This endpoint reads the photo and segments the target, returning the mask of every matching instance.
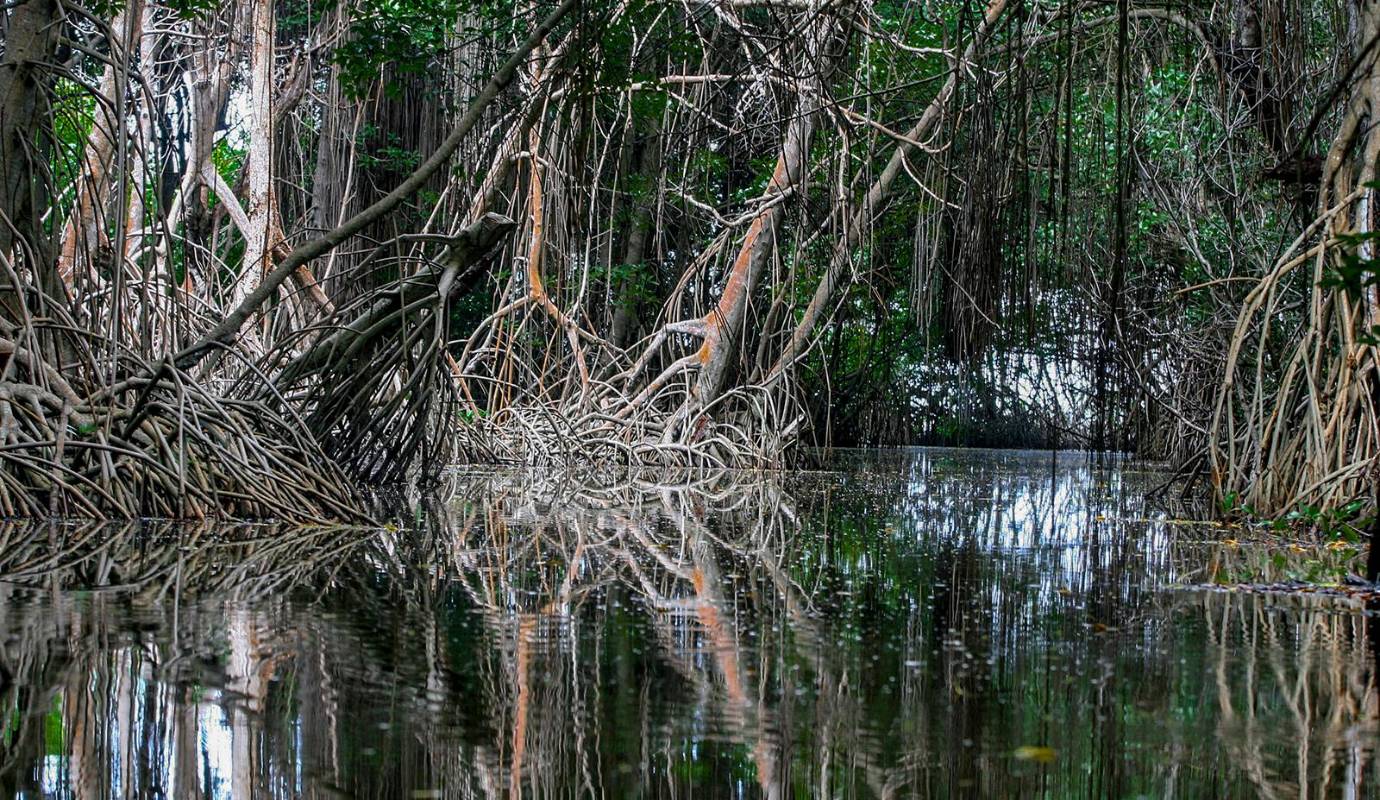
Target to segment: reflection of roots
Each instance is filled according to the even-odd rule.
[[[1332,603],[1322,598],[1295,597],[1283,607],[1292,613],[1281,613],[1280,598],[1206,592],[1201,599],[1210,647],[1220,653],[1215,670],[1219,719],[1217,730],[1222,745],[1262,797],[1305,796],[1362,796],[1372,771],[1370,742],[1374,742],[1380,707],[1368,627],[1376,622],[1361,615],[1337,614]],[[1292,753],[1281,744],[1282,739],[1295,743]]]

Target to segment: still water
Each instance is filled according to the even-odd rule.
[[[834,471],[786,476],[697,475],[647,482],[536,474],[457,475],[400,530],[50,525],[0,528],[0,797],[236,798],[643,797],[1380,797],[1375,660],[1364,613],[1329,600],[1195,589],[1247,548],[1220,543],[1229,534],[1144,499],[1164,477],[1145,467],[1037,453],[924,450],[841,456]]]

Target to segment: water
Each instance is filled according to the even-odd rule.
[[[838,471],[788,476],[705,476],[677,485],[591,485],[548,475],[459,476],[403,530],[0,526],[0,797],[972,797],[1378,797],[1375,658],[1362,613],[1331,600],[1183,589],[1217,575],[1250,548],[1215,543],[1226,535],[1211,526],[1177,524],[1142,498],[1163,476],[1134,465],[1092,466],[1080,457],[934,450],[841,457]]]

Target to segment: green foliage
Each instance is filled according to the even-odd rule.
[[[62,695],[56,692],[52,698],[51,708],[44,718],[45,752],[50,756],[62,756],[67,752],[66,739],[64,731],[62,705]]]
[[[620,290],[618,301],[626,307],[631,308],[643,303],[656,301],[654,266],[646,263],[614,264],[608,271],[608,278],[610,285]]]
[[[421,154],[402,145],[401,137],[396,133],[389,131],[385,132],[372,125],[367,125],[362,127],[358,135],[356,145],[360,165],[365,168],[377,169],[402,174],[410,173],[422,160]]]
[[[1362,553],[1362,544],[1368,540],[1365,531],[1373,527],[1375,520],[1373,513],[1367,513],[1367,503],[1357,500],[1332,508],[1303,504],[1277,519],[1264,519],[1248,504],[1241,503],[1237,492],[1227,492],[1221,501],[1219,510],[1226,518],[1238,520],[1232,527],[1269,531],[1275,537],[1266,544],[1268,559],[1263,562],[1249,560],[1237,569],[1219,574],[1216,580],[1221,583],[1246,583],[1264,580],[1286,580],[1325,584],[1340,583],[1349,573],[1358,571],[1358,560]],[[1288,539],[1313,541],[1314,545],[1284,544]],[[1228,542],[1235,547],[1235,539]]]
[[[14,741],[15,735],[19,728],[22,721],[22,717],[17,706],[12,706],[5,718],[5,727],[1,736],[0,734],[0,743],[7,747],[11,747]]]
[[[482,408],[477,410],[465,408],[457,411],[456,415],[459,422],[464,425],[473,425],[480,420],[485,419],[489,417],[489,412]]]
[[[1320,282],[1320,286],[1345,292],[1355,298],[1361,297],[1365,291],[1380,284],[1380,259],[1369,257],[1363,254],[1374,249],[1375,243],[1380,242],[1380,232],[1374,231],[1339,235],[1336,240],[1346,248],[1342,261],[1328,269]]]
[[[731,198],[734,203],[744,203],[761,196],[765,191],[767,186],[773,175],[777,161],[777,155],[772,153],[750,160],[750,168],[752,180],[736,189]]]
[[[666,91],[650,90],[645,90],[632,93],[631,98],[631,109],[633,117],[639,128],[646,128],[649,122],[660,120],[671,102],[670,96]]]
[[[183,18],[190,19],[210,16],[224,5],[219,0],[166,0],[165,4]]]
[[[1295,542],[1269,542],[1251,543],[1245,546],[1233,539],[1225,543],[1226,548],[1244,551],[1217,570],[1213,576],[1213,582],[1220,585],[1292,582],[1324,586],[1336,586],[1345,583],[1350,575],[1356,572],[1363,551],[1352,544],[1337,539],[1322,545],[1306,545]]]
[[[674,176],[674,183],[678,184],[694,194],[702,195],[701,199],[711,203],[717,202],[724,192],[729,174],[729,161],[722,153],[705,148],[697,150],[690,155],[681,174]],[[681,198],[674,198],[675,203],[685,203]]]
[[[212,163],[219,175],[226,181],[227,185],[233,186],[243,169],[247,159],[247,149],[234,143],[228,138],[223,138],[215,143],[212,149],[211,157]]]
[[[341,68],[341,83],[347,93],[361,97],[386,65],[398,75],[425,75],[460,36],[478,34],[478,29],[458,31],[457,19],[474,19],[478,25],[492,28],[498,22],[517,23],[512,8],[505,3],[493,3],[471,0],[349,0],[347,8],[351,23],[351,36],[334,50],[333,61]],[[396,97],[401,89],[395,84],[389,83],[383,89]]]
[[[1373,517],[1361,517],[1367,505],[1361,500],[1354,500],[1342,506],[1328,509],[1304,504],[1273,522],[1271,527],[1277,532],[1296,531],[1311,531],[1325,538],[1355,544],[1363,538],[1362,529],[1371,526]]]
[[[96,102],[88,89],[65,76],[55,82],[53,90],[53,122],[52,129],[55,151],[52,166],[55,186],[70,186],[77,180],[81,169],[81,162],[94,120]]]
[[[278,4],[277,31],[279,39],[293,37],[306,34],[312,26],[323,20],[329,11],[335,8],[335,4],[316,2],[312,0],[284,0]]]

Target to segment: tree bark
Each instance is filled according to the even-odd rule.
[[[750,298],[767,263],[774,252],[777,232],[784,210],[783,196],[798,189],[804,177],[810,141],[817,109],[802,110],[788,123],[787,132],[772,175],[760,200],[761,209],[751,222],[728,274],[719,301],[702,319],[703,343],[697,354],[700,370],[694,389],[694,398],[703,407],[713,402],[723,391],[728,381],[733,356],[738,352]]]
[[[245,206],[248,226],[245,232],[246,245],[240,270],[230,293],[231,307],[238,306],[259,284],[263,276],[269,271],[271,252],[276,241],[282,238],[279,232],[273,183],[274,162],[273,153],[274,128],[273,121],[273,72],[275,44],[275,9],[272,0],[253,0],[250,23],[252,33],[250,58],[251,68],[250,80],[251,98],[249,111],[250,137],[246,165],[248,191]]]
[[[79,275],[89,276],[97,265],[96,255],[110,249],[105,217],[112,192],[112,178],[108,175],[115,153],[118,136],[123,136],[124,104],[126,84],[124,67],[129,55],[128,48],[131,42],[137,42],[142,20],[142,0],[132,1],[111,20],[111,31],[118,39],[109,43],[112,63],[106,65],[100,80],[92,127],[87,139],[76,186],[76,203],[64,226],[57,266],[58,273],[64,284],[70,287]]]
[[[20,247],[31,248],[37,263],[32,265],[41,289],[55,298],[60,288],[56,270],[52,269],[48,236],[41,225],[40,217],[48,207],[48,193],[34,147],[45,148],[48,143],[43,131],[47,128],[49,90],[52,79],[43,64],[53,62],[57,49],[64,15],[56,0],[26,0],[11,11],[3,58],[0,62],[0,258],[14,263]],[[0,298],[6,313],[17,321],[22,315],[12,290]]]

